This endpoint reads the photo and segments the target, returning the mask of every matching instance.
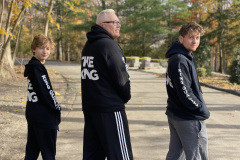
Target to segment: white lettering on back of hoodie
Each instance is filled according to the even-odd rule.
[[[36,94],[33,90],[32,84],[30,80],[28,78],[27,82],[28,88],[28,94],[27,98],[29,102],[37,102],[38,100],[38,98]]]
[[[99,78],[99,77],[96,70],[94,69],[94,65],[93,63],[94,57],[90,56],[83,56],[82,59],[82,66],[83,68],[81,74],[81,78],[84,79],[89,78],[91,80],[98,80]]]

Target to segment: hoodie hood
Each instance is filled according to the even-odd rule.
[[[37,59],[34,57],[32,57],[28,64],[25,65],[24,77],[29,77],[27,76],[31,73],[30,72],[34,65],[39,64],[41,64],[41,62]]]
[[[105,29],[98,25],[95,25],[91,27],[91,31],[87,33],[87,37],[89,42],[92,42],[102,38],[108,38],[113,39],[113,38],[109,33],[109,32],[105,30]]]
[[[190,52],[180,43],[178,42],[180,41],[174,41],[171,46],[168,50],[165,55],[166,58],[169,58],[173,55],[178,54],[182,54],[184,55],[191,60],[193,59],[192,53],[191,55]]]

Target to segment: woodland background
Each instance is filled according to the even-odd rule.
[[[205,28],[205,33],[202,37],[200,46],[195,53],[195,57],[198,67],[210,66],[212,70],[217,72],[226,73],[232,62],[237,59],[240,55],[240,0],[0,0],[0,78],[6,79],[15,77],[14,64],[15,58],[29,58],[33,55],[30,49],[30,45],[34,36],[41,33],[51,36],[57,44],[55,52],[51,57],[51,59],[63,61],[80,61],[81,52],[86,41],[86,34],[95,23],[97,13],[104,9],[111,8],[115,10],[122,24],[121,31],[121,37],[117,40],[123,49],[126,56],[138,56],[142,57],[147,56],[154,58],[164,58],[165,53],[173,40],[177,40],[179,27],[186,22],[195,21],[201,24]]]

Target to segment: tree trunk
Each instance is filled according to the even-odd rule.
[[[9,36],[10,27],[10,23],[12,15],[13,4],[15,1],[16,0],[12,0],[8,14],[8,16],[6,24],[6,30],[7,34],[4,39],[5,43],[6,42]]]
[[[224,43],[222,42],[222,38],[225,30],[224,29],[224,22],[222,18],[223,12],[222,14],[223,10],[223,6],[224,7],[222,2],[224,1],[220,0],[218,2],[218,12],[220,16],[217,21],[218,21],[218,26],[219,32],[217,37],[218,39],[219,48],[220,62],[219,72],[224,73],[224,57],[223,59],[224,55],[223,49],[224,47]]]
[[[8,38],[4,41],[4,43],[2,49],[2,54],[0,58],[0,62],[2,62],[3,58],[7,52],[5,52],[6,48],[6,46],[9,44],[7,43],[11,43],[10,42],[11,37],[8,32],[6,37]],[[14,32],[20,21],[20,19],[24,13],[26,8],[25,8],[24,4],[19,15],[14,25],[12,31],[11,29],[11,33],[15,33]],[[12,54],[10,53],[9,53],[10,55]]]
[[[216,72],[217,70],[217,65],[218,67],[217,63],[218,65],[217,60],[218,58],[216,54],[215,57],[215,61],[214,59],[215,63],[215,67],[214,71]]]
[[[2,12],[1,10],[0,17],[0,30],[2,27],[2,23],[4,10],[4,6],[5,2],[4,4],[5,0],[2,0],[0,4],[1,8]]]
[[[0,1],[0,5],[1,9],[2,10],[0,14],[1,14],[0,17],[0,29],[6,28],[2,25],[3,21],[4,10],[5,4],[5,0],[1,0],[3,1]],[[0,35],[0,49],[2,49],[3,43],[3,35]],[[1,56],[1,52],[0,50],[0,54]]]
[[[48,33],[48,29],[50,16],[53,8],[53,0],[50,0],[49,7],[48,8],[48,12],[46,16],[45,27],[45,34],[47,37]]]
[[[67,46],[67,61],[70,62],[70,40],[69,31],[68,33]]]
[[[13,61],[11,55],[11,51],[10,44],[9,42],[6,46],[5,52],[8,53],[4,55],[1,63],[0,64],[0,79],[15,79],[16,77],[15,71],[14,68]]]
[[[62,45],[61,38],[58,42],[57,47],[57,53],[58,57],[57,55],[57,60],[58,60],[62,61],[63,59],[62,49]]]
[[[214,71],[217,72],[218,70],[218,47],[215,47],[214,50],[215,54],[214,55]]]
[[[33,42],[34,36],[33,31],[34,33],[33,28],[33,21],[30,21],[30,29],[31,39]],[[33,15],[33,13],[34,13],[32,9],[29,8],[29,13]]]
[[[67,32],[67,43],[66,41],[67,45],[66,43],[67,47],[66,45],[67,49],[65,50],[67,50],[66,52],[67,56],[67,61],[70,62],[70,38],[69,29]],[[67,18],[67,25],[69,23]]]
[[[146,55],[146,50],[145,37],[145,32],[143,32],[142,35],[142,56],[145,57]]]
[[[224,70],[224,64],[225,58],[223,57],[225,57],[223,49],[221,47],[221,52],[220,50],[221,54],[221,73],[225,73]]]
[[[106,8],[106,4],[105,0],[102,0],[102,9],[105,10]]]
[[[119,16],[119,0],[116,0],[116,15]]]
[[[22,30],[23,24],[22,24],[19,29],[17,37],[15,49],[13,55],[13,59],[12,57],[13,61],[14,63],[15,61],[17,52],[18,52],[19,45],[20,41],[20,37]]]
[[[220,63],[219,72],[222,73],[222,61],[223,63],[222,56],[222,50],[219,46],[219,51],[220,59]]]
[[[55,5],[57,6],[57,17],[59,17],[57,20],[57,22],[59,25],[60,26],[58,30],[57,31],[57,60],[63,61],[62,60],[64,59],[62,47],[62,28],[61,30],[62,24],[62,13],[61,9],[60,4]],[[58,1],[57,3],[59,3]]]
[[[0,39],[0,44],[3,44],[1,45],[0,46],[0,57],[2,57],[2,60],[0,62],[0,79],[11,79],[16,78],[16,74],[15,73],[12,59],[11,54],[10,42],[6,43],[5,42],[3,38]],[[8,0],[7,2],[6,0],[4,5],[4,1],[0,1],[3,3],[0,3],[0,8],[3,8],[2,13],[0,14],[7,15],[10,8],[8,8]],[[3,28],[6,27],[7,21],[9,21],[6,17],[8,16],[2,16],[2,25],[1,25]],[[3,53],[5,52],[6,54]]]
[[[11,15],[8,15],[8,19],[3,19],[3,26],[6,26],[7,34],[5,37],[5,39],[0,39],[0,43],[3,43],[3,47],[2,45],[0,52],[0,78],[9,79],[15,79],[16,77],[15,71],[14,68],[14,64],[11,53],[10,40],[11,39],[10,32],[10,21]],[[25,11],[25,7],[24,4],[19,15],[15,23],[12,27],[11,33],[13,33],[18,25],[20,21],[20,19]],[[6,4],[3,9],[4,14],[8,14],[6,13],[12,14],[11,11],[13,3],[12,3],[11,4],[9,9],[8,6],[8,1],[6,1]],[[14,0],[12,0],[12,2],[16,1]]]

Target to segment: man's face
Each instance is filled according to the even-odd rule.
[[[119,22],[119,20],[117,16],[113,13],[109,13],[104,21],[100,23],[100,27],[101,26],[111,34],[114,39],[118,38],[120,36],[120,32],[121,24],[116,22]],[[103,23],[105,22],[110,22],[108,23]],[[112,22],[116,21],[115,22],[115,23]]]
[[[45,63],[45,60],[49,57],[50,53],[50,47],[49,43],[45,45],[40,47],[36,47],[36,48],[37,49],[33,50],[34,54],[34,57],[40,61],[41,63]]]
[[[192,33],[188,33],[185,37],[181,36],[179,36],[179,41],[189,52],[193,52],[196,51],[196,50],[200,43],[200,33],[196,32],[190,32]]]

